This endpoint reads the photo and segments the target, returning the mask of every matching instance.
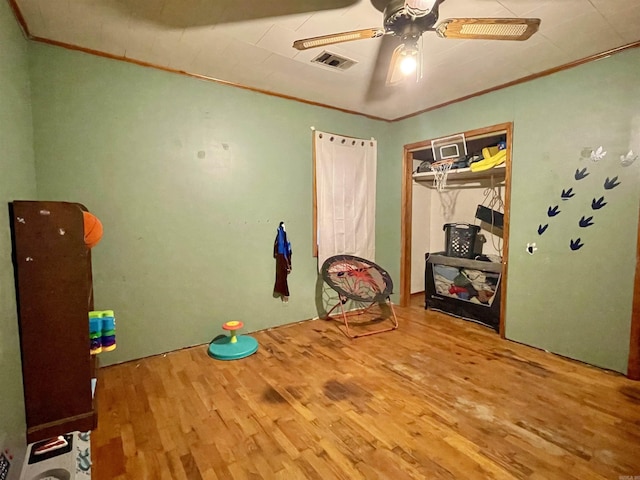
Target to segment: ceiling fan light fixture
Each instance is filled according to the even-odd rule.
[[[415,55],[406,55],[400,60],[400,64],[399,66],[400,70],[405,77],[415,72],[417,68],[417,59]]]
[[[417,81],[419,78],[420,56],[420,50],[416,39],[412,38],[406,41],[395,49],[393,53],[390,66],[387,75],[386,84],[390,86],[396,85],[411,78]]]
[[[436,0],[405,0],[405,9],[408,14],[415,17],[421,17],[426,15],[430,13],[433,9]]]

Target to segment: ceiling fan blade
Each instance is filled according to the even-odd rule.
[[[293,43],[293,47],[299,50],[304,50],[317,47],[356,40],[374,38],[384,35],[384,30],[377,28],[370,28],[327,35],[298,40]]]
[[[541,20],[536,18],[455,18],[453,19],[447,19],[434,28],[436,32],[441,38],[471,39],[502,40],[517,40],[521,41],[529,38],[538,30]]]
[[[113,0],[108,3],[108,10],[112,9],[128,18],[133,17],[163,26],[174,28],[191,28],[205,26],[221,25],[238,22],[255,20],[287,15],[310,14],[321,11],[350,7],[356,4],[358,0],[317,0],[293,1],[251,1],[244,4],[239,8],[237,0],[217,0],[213,1],[195,0]]]
[[[373,101],[382,100],[390,96],[394,89],[388,85],[387,81],[389,69],[391,68],[394,51],[403,43],[400,37],[389,35],[385,35],[380,43],[374,67],[365,98],[368,101]]]

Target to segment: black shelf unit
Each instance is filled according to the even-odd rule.
[[[480,323],[499,332],[500,318],[501,290],[500,286],[502,267],[501,263],[446,256],[441,253],[425,253],[425,309],[433,309],[461,318]],[[468,269],[486,273],[497,279],[495,286],[495,292],[490,304],[475,303],[470,301],[438,293],[435,281],[434,268],[437,264],[464,270]]]

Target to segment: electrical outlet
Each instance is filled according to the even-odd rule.
[[[10,467],[10,463],[4,453],[0,453],[0,480],[6,480],[8,477]]]

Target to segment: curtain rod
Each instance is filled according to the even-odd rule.
[[[323,132],[331,135],[335,135],[347,138],[359,140],[364,140],[364,139],[357,137],[349,136],[347,135],[330,132]],[[316,127],[315,126],[311,126],[310,128],[312,131],[316,131]],[[371,141],[376,141],[374,137],[371,137]]]

